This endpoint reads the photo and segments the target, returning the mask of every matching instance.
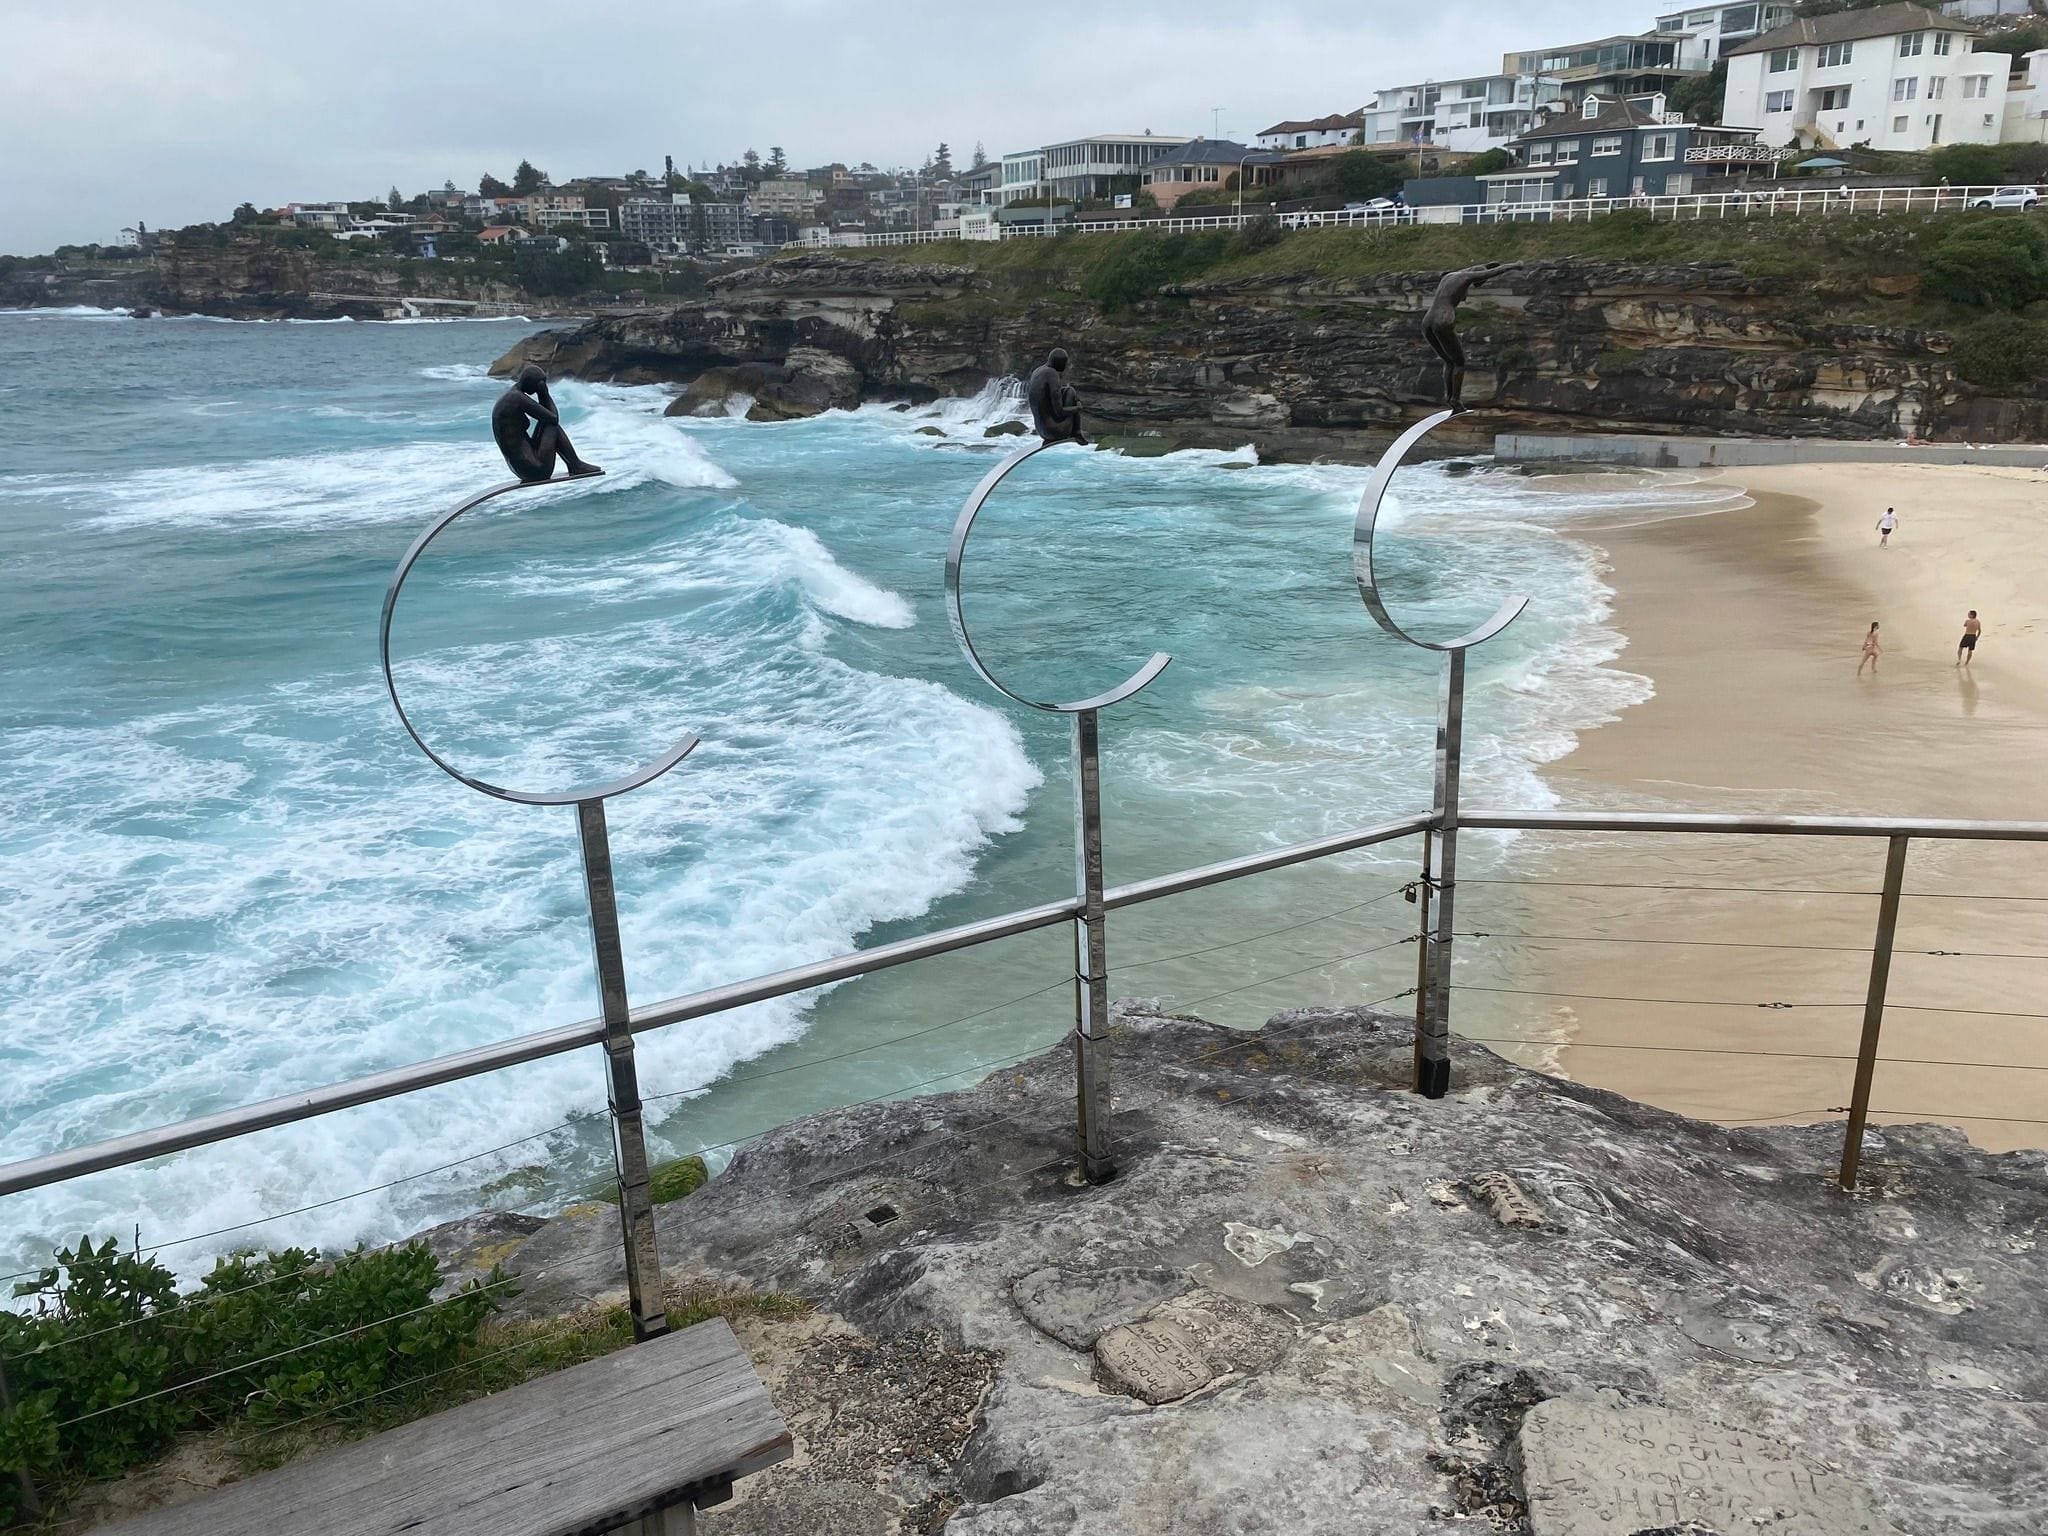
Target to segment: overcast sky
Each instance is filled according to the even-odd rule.
[[[793,165],[919,162],[943,139],[964,165],[977,140],[992,154],[1096,132],[1139,130],[1245,138],[1275,120],[1357,108],[1375,88],[1498,70],[1502,52],[1651,28],[1655,0],[1424,0],[1272,0],[946,5],[905,0],[857,6],[812,0],[572,0],[557,4],[372,0],[0,0],[0,252],[38,253],[65,242],[108,241],[139,217],[155,228],[225,218],[237,204],[380,197],[395,183],[409,195],[449,179],[470,190],[484,171],[507,179],[522,156],[556,177],[711,163],[781,144]]]

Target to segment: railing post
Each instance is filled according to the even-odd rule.
[[[1889,841],[1854,1081],[1839,1175],[1840,1188],[1852,1191],[1856,1186],[1880,1034],[1896,925],[1902,896],[1903,880],[1909,837],[1895,834]]]
[[[41,1515],[42,1508],[31,1473],[24,1467],[17,1471],[16,1476],[19,1487],[23,1512],[33,1519]],[[4,1359],[0,1359],[0,1418],[4,1418],[12,1409],[12,1400],[6,1377]]]
[[[651,1197],[651,1170],[646,1145],[617,910],[615,886],[603,799],[587,799],[576,805],[595,963],[600,992],[620,1216],[630,1307],[636,1341],[658,1337],[669,1332]]]
[[[1075,968],[1075,1050],[1078,1172],[1084,1181],[1097,1184],[1115,1176],[1110,1154],[1109,1008],[1099,750],[1098,713],[1091,707],[1074,712],[1075,784],[1075,847],[1078,908],[1073,925]]]
[[[1428,1098],[1441,1098],[1450,1086],[1449,1026],[1455,884],[1465,662],[1463,648],[1449,650],[1436,742],[1434,785],[1435,833],[1427,843],[1425,884],[1434,901],[1433,919],[1423,938],[1425,985],[1419,1002],[1416,1053],[1416,1090]]]

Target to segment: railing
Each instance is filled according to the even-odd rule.
[[[1733,219],[1954,211],[2000,192],[1996,186],[1862,188],[1851,186],[1817,188],[1793,184],[1773,184],[1744,190],[1672,195],[1621,195],[1595,198],[1276,213],[1262,205],[1224,212],[1123,219],[1085,219],[1048,225],[1040,220],[1001,224],[999,239],[1041,238],[1047,235],[1121,233],[1145,230],[1175,233],[1235,230],[1253,221],[1274,216],[1286,228],[1380,228],[1422,223],[1576,222],[1634,209],[1660,220]],[[896,232],[861,235],[840,247],[790,241],[784,249],[823,249],[952,241],[963,238],[954,232]]]

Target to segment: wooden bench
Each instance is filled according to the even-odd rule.
[[[697,1508],[725,1501],[734,1481],[789,1457],[792,1438],[729,1325],[713,1319],[220,1489],[209,1495],[104,1529],[119,1536],[579,1536],[624,1530],[647,1536],[692,1536]]]

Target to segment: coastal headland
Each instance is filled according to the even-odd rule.
[[[1419,316],[1444,269],[1483,259],[1515,263],[1460,309],[1460,331],[1471,360],[1465,401],[1481,409],[1434,436],[1439,448],[1486,452],[1498,432],[1646,432],[1867,440],[2048,441],[2048,399],[2041,382],[1970,383],[1982,312],[1925,292],[1920,269],[1959,216],[1659,225],[1621,215],[1595,223],[1309,231],[1259,238],[1133,234],[790,256],[716,277],[701,300],[534,336],[498,363],[502,372],[529,358],[576,377],[680,385],[676,411],[776,420],[869,401],[928,401],[1029,372],[1055,342],[1070,348],[1091,428],[1131,452],[1253,444],[1266,460],[1367,459],[1440,397],[1437,365],[1415,341]]]

